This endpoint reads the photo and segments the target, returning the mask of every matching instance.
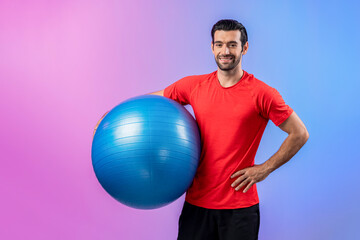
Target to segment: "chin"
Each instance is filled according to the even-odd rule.
[[[217,64],[220,70],[224,71],[228,71],[232,70],[237,66],[230,65],[232,66],[224,66],[220,64]]]
[[[218,67],[223,71],[230,71],[234,69],[234,67],[232,68],[222,68]]]
[[[230,63],[232,64],[226,65],[225,66],[218,62],[217,63],[218,66],[220,70],[225,71],[229,71],[233,70],[239,66],[240,61],[233,61],[235,62]]]

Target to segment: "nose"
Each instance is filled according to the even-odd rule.
[[[229,49],[225,44],[224,47],[222,50],[222,51],[224,55],[228,55],[230,53]]]
[[[228,47],[225,47],[225,53],[227,54],[231,53],[230,52]]]

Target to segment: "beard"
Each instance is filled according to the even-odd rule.
[[[241,53],[240,56],[240,57],[236,59],[234,55],[220,55],[217,57],[215,57],[215,60],[218,67],[223,71],[229,71],[234,69],[239,63],[241,59],[242,55]],[[232,57],[232,62],[225,64],[220,63],[220,57]]]

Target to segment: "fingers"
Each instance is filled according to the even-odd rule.
[[[253,185],[256,183],[255,181],[251,181],[248,185],[243,191],[245,194],[252,186]]]
[[[231,185],[233,187],[234,187],[243,182],[247,177],[244,175],[242,175],[242,176],[236,179]]]
[[[233,174],[231,177],[232,178],[239,176],[231,185],[231,186],[235,188],[236,192],[237,191],[246,186],[246,188],[242,191],[245,193],[250,189],[252,185],[256,183],[256,182],[252,176],[247,172],[247,169],[242,169],[244,170],[240,170]]]
[[[246,185],[251,182],[251,180],[247,178],[248,179],[243,180],[235,189],[237,191]]]
[[[243,175],[245,172],[244,170],[240,170],[236,172],[229,178],[235,178],[235,177]]]
[[[96,131],[101,122],[104,118],[109,112],[108,110],[98,121],[95,126],[94,129],[93,134],[93,138],[94,136]]]
[[[93,134],[93,138],[95,134],[99,125],[103,118],[101,118],[97,123],[95,127],[94,126]]]
[[[245,187],[243,191],[245,193],[255,184],[265,179],[269,174],[269,173],[265,171],[262,167],[262,165],[254,165],[254,166],[243,169],[236,172],[229,178],[232,178],[237,177],[237,178],[231,185],[231,187],[234,187],[236,191],[240,190],[241,188]]]
[[[251,186],[255,184],[257,182],[253,180],[252,180],[249,178],[247,178],[243,175],[244,176],[240,177],[235,181],[234,182],[231,186],[233,187],[238,186],[234,189],[237,191],[241,189],[241,188],[246,186],[246,187],[243,191],[245,194],[251,187]],[[237,184],[240,183],[239,185]]]

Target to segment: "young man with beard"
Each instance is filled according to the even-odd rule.
[[[179,221],[179,232],[178,239],[184,240],[197,239],[222,239],[229,240],[233,239],[250,240],[258,238],[259,224],[259,201],[256,188],[256,183],[262,181],[272,172],[291,159],[305,143],[309,136],[305,126],[296,114],[284,101],[279,93],[273,88],[264,83],[242,69],[242,56],[246,54],[249,49],[246,30],[242,24],[234,20],[220,20],[213,27],[211,32],[212,38],[211,46],[218,68],[215,72],[203,75],[184,77],[161,91],[152,93],[170,98],[184,105],[191,104],[200,129],[202,141],[202,152],[199,166],[191,187],[187,191],[185,202]],[[265,162],[259,165],[254,165],[254,159],[262,136],[269,119],[282,130],[289,134],[277,152]]]
[[[278,91],[264,83],[242,69],[242,56],[246,54],[248,50],[247,32],[244,26],[235,20],[220,20],[213,27],[211,32],[212,38],[211,46],[218,69],[209,74],[190,76],[181,79],[162,90],[151,94],[168,97],[184,105],[188,104],[192,106],[201,133],[202,151],[199,166],[193,182],[187,192],[184,205],[180,216],[178,240],[206,240],[219,239],[230,240],[234,239],[249,240],[258,239],[258,234],[260,221],[259,200],[255,183],[262,181],[272,172],[291,159],[305,143],[309,136],[305,126],[297,115],[284,101]],[[269,119],[277,126],[288,134],[278,151],[266,161],[258,166],[253,163],[262,136]]]

